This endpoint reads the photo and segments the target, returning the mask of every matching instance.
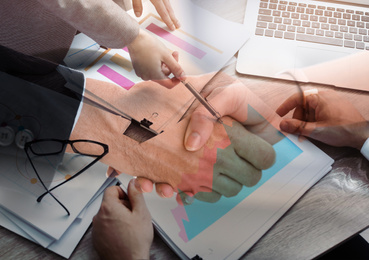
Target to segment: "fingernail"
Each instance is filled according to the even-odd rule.
[[[176,28],[174,25],[175,24],[172,24],[169,26],[170,30],[174,31]]]
[[[194,200],[194,198],[195,197],[191,196],[186,195],[184,199],[184,202],[187,204],[192,204]]]
[[[179,77],[180,80],[185,79],[186,75],[185,72],[182,72]]]
[[[162,190],[161,195],[163,198],[169,198],[169,196],[165,195],[165,194]]]
[[[135,180],[134,178],[133,183],[136,189],[142,193],[144,193],[144,191],[141,186],[139,182],[138,182],[136,178]]]
[[[200,144],[201,139],[200,135],[196,132],[192,132],[188,137],[186,143],[186,149],[189,151],[196,151],[198,148]]]
[[[138,17],[142,16],[141,15],[141,13],[139,12],[135,12],[135,16]]]

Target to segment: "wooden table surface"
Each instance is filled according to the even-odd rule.
[[[319,182],[308,191],[241,259],[311,259],[321,254],[369,226],[369,183],[368,179],[369,173],[369,162],[363,158],[357,150],[346,148],[335,148],[315,142],[318,146],[335,160],[332,170]],[[238,74],[235,71],[235,62],[222,69],[225,73],[238,78],[273,108],[277,108],[281,102],[296,90],[296,84],[288,81],[270,79]],[[5,229],[0,226],[0,259],[63,259],[63,258]],[[209,1],[203,0],[194,0],[193,2],[231,21],[242,23],[246,0],[213,0]],[[83,259],[99,259],[92,246],[90,227],[72,255],[70,259],[76,260]],[[368,99],[369,93],[343,89],[336,89],[357,106],[368,121],[369,118]],[[151,259],[179,259],[156,234],[151,249]],[[320,89],[326,89],[332,87],[316,85]]]

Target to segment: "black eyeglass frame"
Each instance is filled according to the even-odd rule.
[[[38,179],[44,188],[45,188],[46,192],[41,195],[37,198],[37,202],[41,202],[41,201],[46,194],[50,194],[58,203],[59,205],[63,207],[69,216],[70,214],[69,210],[50,192],[53,190],[68,182],[77,177],[83,172],[89,168],[106,155],[109,151],[108,145],[103,143],[91,140],[84,139],[70,140],[65,140],[55,139],[49,138],[51,139],[40,139],[31,141],[26,143],[24,147],[25,152],[30,163]],[[67,144],[71,145],[72,149],[75,153],[91,157],[96,157],[95,159],[76,173],[68,179],[60,183],[49,190],[44,183],[39,175],[37,170],[33,163],[28,151],[30,150],[34,155],[39,156],[45,156],[56,155],[62,153],[65,149]],[[41,153],[35,152],[32,148],[32,144],[43,142],[48,142],[46,141],[58,142],[62,144],[60,151],[51,153]],[[104,150],[102,154],[100,155],[91,154],[80,152],[73,144],[78,142],[93,143],[101,146]]]

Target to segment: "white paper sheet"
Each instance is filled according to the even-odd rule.
[[[47,236],[42,242],[40,239],[42,232],[28,225],[22,220],[0,207],[0,225],[15,233],[48,249],[66,258],[69,258],[78,244],[84,234],[91,223],[94,216],[99,210],[103,195],[103,192],[106,187],[117,181],[113,179],[109,179],[106,183],[96,194],[89,204],[84,210],[83,218],[78,218],[71,224],[63,235],[59,240],[47,239]],[[33,239],[37,236],[37,240]]]
[[[90,200],[104,183],[106,179],[105,171],[106,173],[107,166],[101,163],[97,163],[76,178],[53,191],[53,194],[67,207],[71,214],[69,217],[64,210],[54,199],[49,196],[45,196],[43,200],[39,203],[35,199],[46,190],[37,182],[33,182],[35,175],[27,160],[24,155],[24,151],[15,146],[6,148],[6,152],[1,153],[0,162],[2,169],[0,176],[0,205],[17,216],[26,220],[28,224],[38,229],[54,239],[59,239],[82,211]],[[58,173],[52,176],[52,186],[64,180]],[[77,156],[67,154],[64,156]],[[43,171],[40,167],[38,170]]]

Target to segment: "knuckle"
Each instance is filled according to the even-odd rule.
[[[233,197],[237,195],[241,190],[242,189],[242,185],[240,184],[235,186],[234,186],[230,189],[228,189],[224,195],[226,197]]]
[[[257,168],[252,167],[245,171],[241,174],[242,178],[242,179],[241,183],[245,186],[247,187],[251,187],[255,185],[260,181],[261,177],[261,170],[255,169]]]
[[[260,159],[259,163],[260,167],[260,169],[265,169],[263,170],[270,168],[274,163],[276,158],[276,154],[272,146],[268,146],[270,147],[266,148],[262,151],[261,151],[259,159]]]

